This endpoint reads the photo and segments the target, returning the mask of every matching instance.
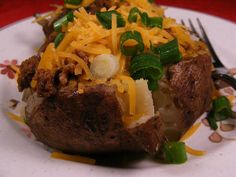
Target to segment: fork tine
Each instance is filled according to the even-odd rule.
[[[185,26],[185,23],[183,19],[181,19],[181,24]]]
[[[191,20],[192,19],[188,19],[188,21],[190,25],[190,27],[193,33],[195,33],[198,38],[201,38],[199,34],[193,24]]]
[[[203,38],[207,45],[214,60],[215,61],[214,66],[217,67],[224,67],[224,66],[218,57],[208,37],[204,28],[203,27],[202,23],[200,21],[198,17],[197,20],[197,21],[201,31]]]

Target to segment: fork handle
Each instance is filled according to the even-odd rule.
[[[234,88],[235,91],[236,89],[236,79],[233,77],[227,74],[217,73],[219,72],[213,72],[212,75],[213,80],[219,80],[223,81],[228,84],[233,88]]]

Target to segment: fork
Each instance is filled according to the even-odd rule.
[[[201,32],[201,36],[198,32],[193,24],[193,23],[190,18],[188,20],[191,31],[197,37],[201,40],[205,42],[211,54],[213,60],[213,64],[215,69],[212,73],[212,77],[214,81],[220,80],[228,84],[236,90],[236,79],[228,74],[227,75],[228,71],[227,68],[223,65],[220,59],[217,55],[215,51],[205,30],[199,18],[196,19]],[[181,20],[181,23],[185,26],[186,26],[184,20]]]

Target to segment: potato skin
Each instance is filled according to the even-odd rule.
[[[121,104],[116,95],[116,90],[114,87],[103,85],[98,85],[96,86],[88,87],[83,94],[78,94],[74,92],[62,92],[53,98],[40,98],[33,94],[28,100],[26,111],[28,125],[38,140],[49,146],[66,152],[92,154],[128,151],[137,152],[144,151],[148,152],[150,149],[142,149],[143,140],[131,135],[135,135],[143,128],[142,126],[129,130],[124,127],[122,120],[123,113]],[[154,117],[149,121],[159,125],[154,126],[147,122],[147,128],[142,132],[155,132],[160,131],[159,127],[161,127],[160,119]],[[150,140],[149,144],[151,143],[153,147],[159,147],[163,138],[161,134],[155,137]],[[36,99],[42,99],[37,103]]]
[[[165,76],[159,83],[159,88],[157,91],[153,92],[153,96],[155,111],[159,111],[162,121],[164,125],[164,133],[167,139],[172,141],[176,141],[180,139],[181,135],[185,133],[200,116],[210,108],[212,100],[213,82],[211,76],[211,71],[212,65],[210,56],[206,55],[201,55],[196,57],[186,58],[178,63],[167,68],[166,78]]]
[[[195,57],[191,58],[187,58],[184,60],[169,68],[169,81],[171,89],[172,89],[174,102],[176,106],[181,112],[183,119],[184,133],[196,120],[196,119],[209,109],[212,101],[213,89],[213,82],[211,76],[211,72],[212,66],[211,57],[207,55],[202,55]]]

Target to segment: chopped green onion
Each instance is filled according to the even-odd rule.
[[[173,40],[167,43],[156,47],[151,44],[151,49],[155,54],[159,54],[160,56],[160,60],[163,65],[169,64],[173,64],[179,62],[182,58],[182,56],[179,50],[178,44],[178,40],[176,39]]]
[[[221,121],[226,119],[232,116],[232,112],[230,103],[228,99],[224,96],[220,96],[222,97],[218,97],[217,99],[213,100],[213,107],[215,114],[215,118],[217,121]]]
[[[145,12],[141,14],[141,20],[144,25],[151,28],[156,27],[157,27],[162,29],[163,19],[162,17],[149,17],[147,13]]]
[[[116,14],[117,16],[117,27],[124,27],[126,23],[124,19],[121,14],[114,10],[110,10],[112,11],[100,12],[96,12],[96,16],[100,22],[103,26],[103,27],[107,29],[111,29],[112,23],[112,14]]]
[[[149,3],[153,3],[155,1],[153,0],[148,0]]]
[[[65,5],[66,4],[78,5],[83,1],[81,0],[64,0]]]
[[[139,55],[138,55],[133,58],[130,65],[130,74],[133,79],[137,80],[142,78],[148,80],[148,86],[150,91],[156,90],[158,87],[158,81],[163,75],[163,68],[158,57],[156,55],[148,53],[144,53]]]
[[[64,33],[60,32],[56,37],[54,41],[55,47],[56,48],[57,48],[63,39],[64,37]]]
[[[74,20],[74,16],[72,11],[71,11],[66,14],[66,15],[55,22],[54,22],[53,26],[54,26],[55,31],[60,32],[62,28],[62,26],[67,25],[69,21],[70,22]]]
[[[133,56],[135,55],[139,52],[143,52],[144,48],[143,40],[141,34],[137,31],[128,31],[124,33],[123,33],[120,38],[120,47],[122,54],[123,54],[127,56]],[[134,46],[125,46],[125,42],[128,40],[134,40],[138,43]]]
[[[72,22],[74,20],[74,16],[73,11],[69,11],[71,12],[68,12],[66,16],[67,16],[67,20],[70,22]]]
[[[161,17],[149,17],[147,13],[145,12],[141,13],[141,11],[137,8],[135,7],[131,9],[129,13],[128,20],[130,23],[135,22],[137,22],[138,15],[140,15],[142,24],[147,27],[153,28],[154,27],[162,28],[163,22],[163,18]]]
[[[216,122],[215,115],[214,111],[212,109],[208,114],[206,119],[207,119],[208,122],[210,127],[212,128],[210,129],[217,130],[218,128],[218,126]]]
[[[135,22],[137,22],[138,15],[142,16],[141,15],[141,13],[137,7],[135,7],[131,9],[129,13],[128,20],[130,23]]]
[[[181,164],[186,162],[187,160],[187,156],[185,148],[185,143],[181,142],[165,142],[162,149],[163,156],[164,154],[164,160],[167,162],[165,163],[174,164]]]
[[[228,99],[224,96],[221,96],[214,100],[213,101],[213,106],[212,110],[208,113],[207,119],[209,124],[211,128],[211,129],[216,130],[218,129],[217,121],[221,121],[227,119],[231,116],[232,116],[232,112],[230,103]]]

